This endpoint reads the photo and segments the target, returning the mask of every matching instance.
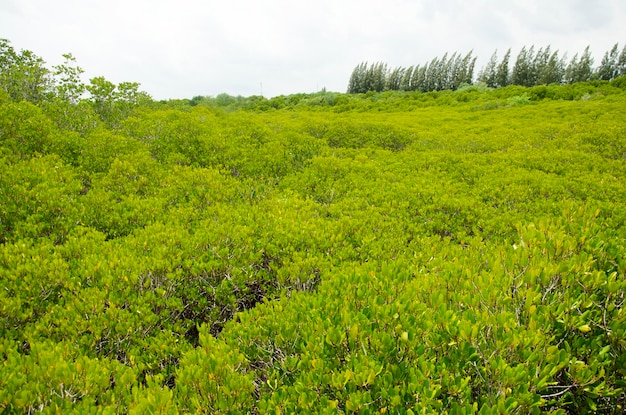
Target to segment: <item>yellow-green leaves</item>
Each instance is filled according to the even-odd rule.
[[[67,107],[45,108],[3,100],[0,121],[0,408],[10,412],[36,411],[129,413],[162,412],[260,413],[539,413],[549,411],[583,412],[621,403],[626,324],[623,302],[625,264],[626,172],[621,156],[624,94],[605,84],[543,91],[578,94],[581,87],[606,93],[587,100],[538,102],[534,105],[506,105],[534,93],[519,87],[485,92],[296,97],[246,102],[258,112],[215,109],[172,102],[111,118],[115,131],[81,117],[80,132],[58,118]],[[98,80],[104,99],[110,85]],[[132,96],[134,85],[122,86]]]

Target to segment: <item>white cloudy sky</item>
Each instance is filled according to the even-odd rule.
[[[308,0],[0,0],[0,38],[7,38],[15,48],[31,50],[51,65],[61,63],[63,53],[71,52],[85,71],[85,80],[100,75],[114,82],[130,81],[141,83],[141,88],[157,99],[180,98],[225,93],[245,96],[262,94],[266,97],[321,90],[345,92],[352,69],[361,62],[384,61],[392,67],[422,64],[445,53],[474,51],[479,70],[497,48],[501,54],[511,47],[514,58],[523,45],[550,46],[572,56],[589,45],[598,65],[603,54],[616,43],[626,45],[626,0]]]

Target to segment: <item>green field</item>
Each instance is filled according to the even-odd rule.
[[[389,92],[354,95],[324,92],[265,99],[261,97],[159,102],[122,99],[86,102],[18,100],[0,91],[0,413],[274,413],[500,414],[511,413],[625,413],[626,398],[626,78],[558,86],[488,88],[477,86],[431,93]]]

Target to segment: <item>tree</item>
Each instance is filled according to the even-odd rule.
[[[367,92],[365,83],[368,63],[366,62],[362,62],[354,68],[350,78],[347,93],[354,94],[363,93]]]
[[[84,135],[93,130],[97,125],[97,118],[89,103],[85,100],[86,86],[81,80],[81,76],[85,71],[76,64],[76,60],[70,53],[62,55],[65,59],[64,63],[59,65],[53,66],[52,75],[52,85],[50,98],[43,106],[49,117],[56,122],[58,127],[62,129],[74,131]]]
[[[436,68],[434,82],[435,80],[435,91],[443,90],[447,89],[448,75],[448,53],[446,52],[443,57],[439,60]]]
[[[425,68],[425,81],[422,89],[422,93],[423,92],[433,91],[437,89],[437,83],[439,79],[439,60],[436,56]]]
[[[414,70],[413,77],[411,83],[411,89],[414,91],[418,91],[418,90],[423,92],[427,91],[427,77],[428,65],[423,65],[421,66],[416,66]]]
[[[121,120],[129,116],[134,109],[151,101],[150,96],[144,92],[138,90],[140,83],[132,82],[123,82],[117,85],[117,86],[103,77],[95,77],[90,80],[90,84],[85,87],[91,95],[90,102],[95,113],[99,115],[102,121],[111,128],[118,128]]]
[[[496,87],[503,87],[509,85],[511,81],[510,77],[509,64],[511,53],[511,49],[508,49],[503,58],[500,64],[498,65],[496,73]]]
[[[83,69],[77,66],[75,58],[70,53],[62,55],[66,60],[62,65],[53,66],[52,76],[53,74],[51,93],[50,99],[44,103],[43,107],[49,117],[56,122],[58,127],[62,129],[74,131],[84,135],[96,128],[97,124],[97,117],[90,105],[85,99],[86,87],[82,81],[80,76],[84,73]]]
[[[626,75],[626,45],[625,45],[621,52],[619,57],[618,60],[618,76],[621,76]]]
[[[366,62],[363,62],[354,69],[349,82],[348,93],[364,93],[371,91],[381,92],[385,89],[388,82],[388,78],[389,70],[387,64],[382,62],[378,62],[369,66]]]
[[[34,103],[38,103],[46,100],[49,96],[49,92],[52,81],[50,76],[50,72],[45,66],[45,61],[32,52],[27,50],[22,50],[18,54],[7,39],[0,39],[0,87],[5,90],[11,99],[15,101],[27,100]]]
[[[575,54],[566,69],[564,82],[567,83],[585,82],[590,80],[593,75],[593,59],[590,52],[590,47],[587,46],[580,58]]]
[[[459,77],[456,82],[455,89],[459,87],[459,85],[463,83],[468,84],[472,84],[474,77],[474,71],[477,58],[472,56],[474,51],[471,51],[460,61],[461,69],[459,73]]]
[[[371,91],[381,92],[385,89],[387,76],[388,72],[388,68],[387,63],[379,62],[371,65],[367,72],[366,79],[366,84],[367,88],[366,92]]]
[[[455,55],[454,54],[448,59],[448,53],[446,52],[442,58],[439,63],[438,75],[437,86],[437,90],[442,90],[451,89],[450,83],[451,77],[451,71],[452,63],[454,59]]]
[[[558,57],[558,50],[550,54],[550,48],[549,46],[541,52],[541,54],[536,55],[539,57],[537,67],[537,84],[540,85],[544,84],[546,85],[556,83],[561,84],[564,78],[565,66],[564,61]]]
[[[548,66],[548,62],[550,58],[550,45],[545,48],[541,47],[534,56],[533,61],[533,68],[536,75],[536,79],[534,85],[538,85],[542,83],[539,80],[539,74],[544,71],[547,66]]]
[[[414,68],[415,67],[411,66],[405,69],[403,75],[403,77],[401,83],[401,88],[399,89],[406,91],[411,91],[412,89],[412,77],[414,74]]]
[[[528,87],[536,85],[536,70],[534,58],[535,54],[533,45],[528,50],[525,45],[520,51],[517,57],[514,67],[513,67],[511,83],[515,85],[527,86]]]
[[[389,74],[386,85],[386,89],[391,90],[402,90],[402,83],[404,76],[405,69],[401,67],[397,67],[390,71]]]
[[[492,87],[492,88],[497,86],[497,49],[492,55],[489,61],[485,67],[481,70],[478,76],[478,81],[485,83],[488,87]]]
[[[114,90],[115,92],[115,85],[103,77],[95,77],[90,80],[90,84],[86,87],[91,95],[91,103],[94,110],[100,116],[103,121],[109,120],[112,116],[113,110],[113,103],[115,99]]]
[[[584,50],[577,67],[576,78],[579,79],[575,82],[583,82],[588,81],[592,78],[593,74],[593,64],[594,60],[591,54],[589,45]]]
[[[620,71],[619,64],[619,48],[617,42],[611,50],[606,52],[601,62],[600,66],[597,70],[596,75],[600,80],[604,80],[608,81],[613,79],[619,76]]]
[[[76,60],[73,55],[68,53],[63,55],[65,61],[62,65],[53,66],[54,86],[55,96],[71,104],[77,104],[86,91],[86,85],[81,81],[81,76],[85,71],[76,64]]]

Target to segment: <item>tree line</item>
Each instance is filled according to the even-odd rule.
[[[456,52],[451,55],[445,54],[440,58],[436,57],[424,65],[391,68],[386,63],[378,62],[370,64],[363,62],[355,67],[350,77],[347,92],[352,93],[379,92],[387,90],[417,91],[426,92],[444,90],[455,90],[464,85],[472,84],[475,80],[488,86],[494,88],[510,85],[531,86],[553,84],[568,84],[593,80],[611,80],[626,74],[626,46],[620,50],[618,43],[605,53],[598,67],[594,67],[594,62],[589,46],[580,54],[576,53],[570,60],[566,54],[560,55],[558,50],[553,51],[549,45],[535,50],[534,46],[522,47],[511,68],[511,48],[507,50],[500,60],[496,49],[489,61],[478,73],[475,79],[474,75],[476,59],[471,51],[465,55]]]

